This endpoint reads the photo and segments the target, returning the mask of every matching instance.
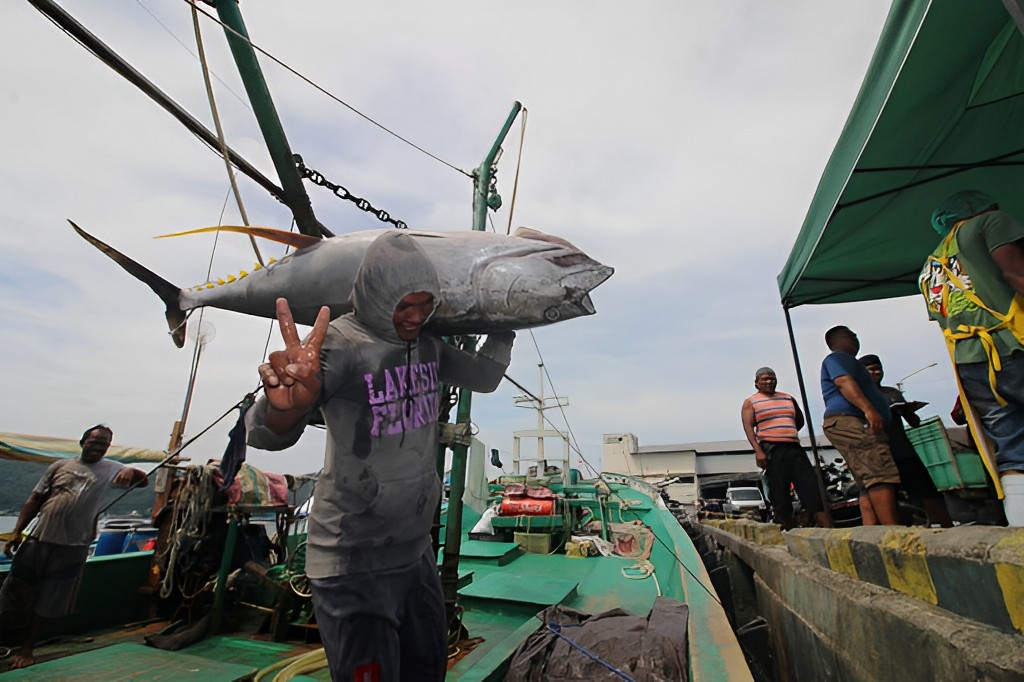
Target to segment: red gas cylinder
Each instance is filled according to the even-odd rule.
[[[500,515],[505,516],[531,516],[552,515],[554,512],[554,499],[537,499],[529,497],[505,497],[502,501],[500,507]]]

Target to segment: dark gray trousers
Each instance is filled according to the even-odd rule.
[[[443,597],[433,552],[429,548],[418,561],[408,566],[381,572],[356,574],[311,580],[314,607],[333,682],[439,682],[444,679],[447,665],[447,640]]]

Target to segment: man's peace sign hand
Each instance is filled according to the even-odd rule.
[[[269,355],[268,362],[261,365],[259,369],[260,376],[264,384],[264,390],[270,407],[279,412],[295,412],[298,418],[314,405],[320,392],[321,382],[319,377],[321,348],[329,323],[329,309],[325,306],[320,309],[312,330],[305,340],[300,341],[292,314],[286,299],[278,298],[276,302],[276,312],[285,346],[284,350],[276,351]]]

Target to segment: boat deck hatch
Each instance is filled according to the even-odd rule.
[[[575,596],[579,583],[573,580],[535,575],[530,575],[529,579],[525,580],[518,576],[503,572],[494,572],[485,576],[477,578],[473,583],[460,591],[461,596],[481,599],[506,601],[546,606],[560,603]]]
[[[520,546],[516,543],[473,540],[465,540],[461,543],[460,554],[462,558],[495,563],[499,566],[503,566],[514,560],[520,553]]]

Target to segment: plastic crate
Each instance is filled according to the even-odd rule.
[[[549,554],[551,550],[552,535],[547,533],[538,533],[514,532],[514,540],[525,552],[533,554]]]
[[[954,451],[940,417],[936,416],[923,420],[920,426],[906,430],[907,436],[927,469],[938,490],[949,490],[969,488],[984,488],[988,486],[988,479],[980,455],[974,451]]]

